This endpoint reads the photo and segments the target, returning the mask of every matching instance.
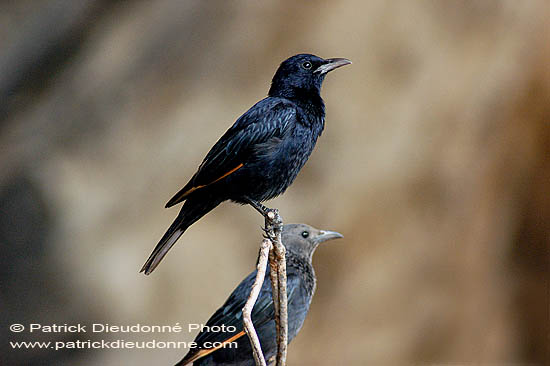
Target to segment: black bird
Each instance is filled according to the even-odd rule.
[[[300,54],[289,58],[281,64],[275,74],[267,97],[255,104],[234,123],[210,150],[196,172],[187,184],[167,202],[166,207],[170,207],[185,201],[183,206],[177,217],[160,240],[140,271],[150,274],[187,228],[221,203],[228,200],[241,204],[250,204],[264,215],[269,210],[260,203],[282,194],[294,180],[307,160],[324,128],[325,106],[320,94],[322,82],[328,72],[352,62],[344,58],[323,59],[310,54]]]
[[[251,366],[255,365],[249,340],[243,329],[242,310],[247,300],[256,275],[255,270],[245,278],[232,293],[223,305],[212,316],[205,325],[204,330],[199,333],[195,339],[197,347],[190,350],[187,355],[176,365],[181,366],[191,363],[202,366],[227,365]],[[289,342],[296,336],[302,326],[308,311],[316,286],[316,278],[312,263],[312,255],[319,244],[325,241],[344,237],[337,232],[319,230],[304,224],[289,224],[283,226],[282,241],[286,248],[288,305],[288,338]],[[252,320],[261,343],[262,349],[267,360],[275,356],[277,350],[275,321],[270,278],[269,280],[269,267],[258,298],[252,312]],[[229,347],[228,342],[236,342],[237,347]],[[224,331],[216,332],[217,327],[225,326]],[[212,347],[216,341],[219,348]],[[225,348],[219,346],[227,341]]]

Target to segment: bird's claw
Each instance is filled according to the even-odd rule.
[[[267,209],[265,217],[265,228],[262,229],[267,237],[265,238],[275,241],[282,230],[282,220],[279,214],[278,209]]]

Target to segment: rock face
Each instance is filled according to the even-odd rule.
[[[4,250],[1,275],[2,340],[86,340],[191,341],[195,334],[187,331],[188,323],[202,323],[254,264],[260,240],[262,219],[252,208],[225,204],[191,227],[152,277],[137,275],[141,265],[178,210],[163,210],[164,202],[187,181],[208,149],[242,112],[266,94],[273,71],[289,55],[300,52],[352,59],[353,66],[327,78],[323,92],[327,106],[327,126],[308,164],[285,195],[266,204],[280,209],[286,222],[304,222],[341,231],[347,238],[319,249],[315,261],[319,279],[318,290],[302,332],[289,348],[289,365],[335,365],[449,363],[549,363],[547,348],[550,229],[550,60],[548,2],[500,0],[479,2],[343,1],[322,3],[254,3],[186,1],[36,1],[3,3],[0,18],[0,167],[0,236]],[[167,364],[180,360],[186,349],[43,351],[13,351],[2,343],[0,364],[84,364],[88,365]],[[171,334],[17,334],[8,332],[9,323],[91,323],[164,325],[180,323],[185,331]]]

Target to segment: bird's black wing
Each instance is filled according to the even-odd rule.
[[[257,103],[238,119],[235,123],[217,142],[209,152],[190,181],[167,202],[166,207],[170,207],[185,200],[190,194],[199,189],[221,180],[244,166],[250,157],[256,145],[273,139],[282,137],[288,127],[296,121],[297,111],[294,104],[281,98],[268,97]]]
[[[256,271],[254,271],[243,280],[232,293],[226,301],[211,317],[206,324],[205,330],[199,333],[194,341],[197,345],[197,348],[191,350],[178,365],[184,365],[203,357],[215,351],[218,348],[205,348],[205,342],[213,342],[228,343],[234,341],[242,336],[246,336],[244,330],[242,314],[242,310],[247,300],[256,276]],[[274,319],[274,311],[271,288],[271,283],[269,277],[269,266],[256,303],[252,311],[252,320],[255,327],[257,329],[264,324]],[[300,285],[298,276],[288,273],[287,282],[287,287],[288,291],[287,298],[288,303],[291,303],[294,297],[295,289]],[[226,331],[222,332],[208,331],[208,327],[212,328],[213,326],[235,327],[235,331],[231,332]]]

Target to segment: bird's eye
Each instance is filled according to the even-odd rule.
[[[309,232],[307,231],[303,231],[301,235],[302,235],[303,238],[308,238],[309,236]]]
[[[302,66],[304,69],[308,70],[312,68],[312,63],[308,61],[307,61],[303,63]]]

